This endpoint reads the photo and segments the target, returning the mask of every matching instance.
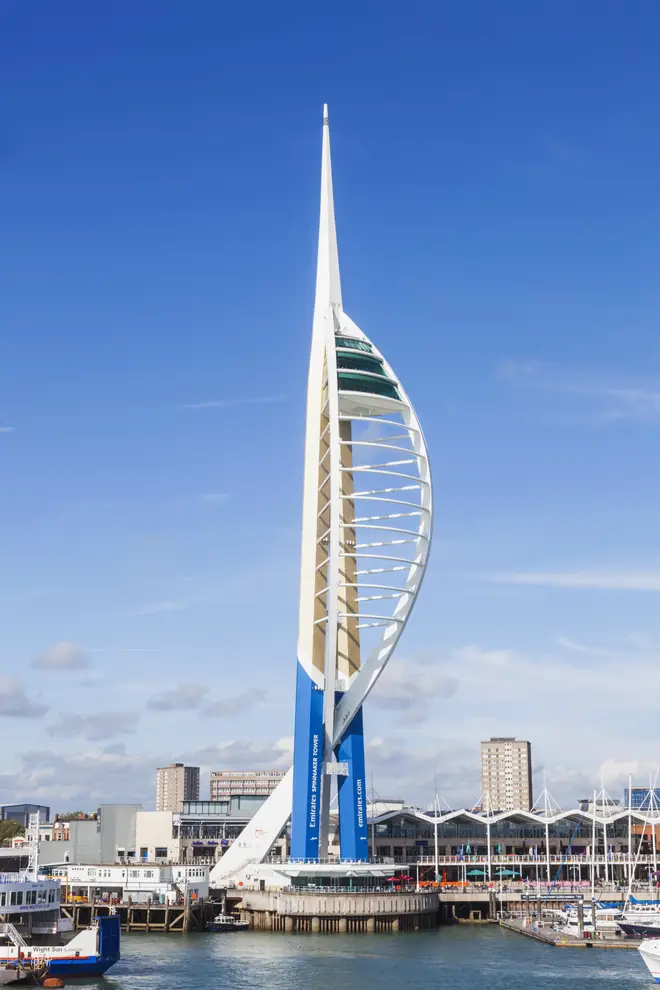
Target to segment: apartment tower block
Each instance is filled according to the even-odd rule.
[[[172,763],[166,767],[157,769],[156,788],[156,811],[164,811],[179,812],[183,809],[183,801],[199,801],[200,767],[186,766],[181,763]]]
[[[532,790],[531,746],[529,741],[516,740],[512,737],[494,737],[487,741],[481,741],[482,800],[484,809],[492,811],[531,810],[533,797]]]

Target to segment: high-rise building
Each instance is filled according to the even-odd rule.
[[[178,812],[182,810],[183,802],[199,800],[199,789],[200,771],[199,767],[185,766],[181,763],[172,763],[166,767],[157,769],[156,788],[156,810]]]
[[[307,388],[293,766],[213,872],[216,885],[250,863],[260,863],[291,817],[291,859],[325,861],[330,850],[330,805],[336,796],[341,859],[354,862],[368,861],[367,795],[362,706],[391,658],[416,601],[426,567],[432,532],[432,492],[429,460],[421,426],[400,379],[372,339],[348,316],[342,298],[333,195],[327,105],[323,115],[320,212],[315,298]],[[409,324],[393,337],[401,351],[424,352]]]
[[[245,771],[236,771],[225,770],[212,772],[210,778],[210,798],[212,802],[227,802],[232,814],[254,814],[257,810],[275,790],[285,775],[285,771],[277,770]]]
[[[494,737],[487,741],[481,741],[482,799],[484,808],[492,811],[531,810],[533,797],[532,789],[531,744],[527,741],[516,740],[512,737]]]
[[[285,775],[285,771],[279,770],[239,771],[225,770],[221,771],[213,771],[210,776],[210,801],[220,801],[239,796],[268,797],[275,789]]]

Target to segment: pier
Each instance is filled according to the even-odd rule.
[[[118,914],[122,931],[133,932],[159,932],[185,933],[191,931],[203,931],[206,924],[218,911],[217,905],[209,901],[191,902],[187,904],[162,904],[145,902],[126,902],[114,904],[85,901],[87,902],[70,902],[61,904],[61,917],[71,920],[74,930],[85,928],[92,924],[96,919],[112,912]]]
[[[548,930],[548,926],[543,925],[539,926],[525,925],[522,920],[502,920],[498,921],[501,927],[519,934],[556,947],[616,949],[637,949],[641,940],[619,938],[613,937],[578,938],[572,935]]]

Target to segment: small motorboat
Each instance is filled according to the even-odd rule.
[[[656,921],[649,920],[646,924],[634,923],[627,921],[623,921],[619,922],[619,927],[625,936],[629,938],[657,939],[660,935],[660,920]]]
[[[248,930],[249,926],[248,922],[242,922],[230,915],[224,914],[219,914],[213,920],[208,922],[206,926],[206,931],[220,932],[243,931]]]

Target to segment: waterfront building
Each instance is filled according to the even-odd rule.
[[[660,788],[654,787],[633,785],[631,788],[626,788],[624,792],[624,804],[627,808],[629,804],[634,809],[647,810],[660,809]]]
[[[50,839],[46,834],[42,834],[40,846],[40,862],[45,866],[69,862],[97,861],[101,854],[101,832],[96,816],[84,819],[71,819],[65,823],[55,822],[50,831]]]
[[[113,803],[99,806],[97,813],[96,826],[99,837],[100,855],[98,861],[104,863],[108,863],[134,859],[136,855],[135,847],[136,821],[138,812],[142,810],[142,806],[138,804],[127,804]]]
[[[589,798],[578,799],[578,806],[580,810],[604,814],[610,814],[620,806],[620,801],[617,799],[613,799],[601,792]]]
[[[69,897],[83,897],[89,900],[111,900],[115,898],[120,901],[142,902],[153,901],[168,904],[182,902],[186,895],[193,900],[209,898],[209,866],[179,864],[157,865],[132,864],[118,865],[94,864],[78,864],[65,867],[53,871],[67,891]]]
[[[183,812],[138,812],[136,819],[136,832],[135,843],[138,861],[152,863],[196,863],[212,864],[223,855],[249,822],[250,814],[226,812],[215,802],[185,802]],[[276,845],[277,855],[286,855],[286,839],[284,836]]]
[[[490,741],[481,741],[482,802],[485,810],[506,811],[521,808],[529,811],[532,807],[532,785],[531,744],[527,741],[517,740],[512,737],[491,737]]]
[[[513,882],[521,880],[583,884],[635,884],[637,889],[653,890],[660,862],[660,843],[654,835],[660,826],[660,814],[609,805],[599,811],[576,809],[548,812],[519,809],[498,813],[462,809],[440,813],[424,812],[415,808],[399,807],[369,818],[369,863],[350,864],[351,883],[380,884],[397,870],[424,882],[475,883]],[[123,889],[150,891],[156,896],[165,892],[150,881],[169,884],[175,873],[156,873],[155,867],[202,867],[204,878],[245,832],[246,819],[219,813],[210,802],[197,802],[208,809],[176,813],[136,812],[137,830],[133,841],[140,855],[124,862],[81,859],[77,864],[54,860],[49,872],[84,880],[72,867],[84,865],[89,883],[116,880]],[[346,886],[347,866],[342,860],[338,822],[334,813],[330,823],[330,860],[302,864],[289,858],[285,831],[263,862],[244,867],[240,881],[248,886],[263,882],[276,886],[315,884]],[[0,849],[1,872],[24,870],[29,865],[27,850]],[[51,852],[68,843],[42,842],[39,849]]]
[[[231,847],[251,821],[255,812],[250,804],[243,808],[241,798],[234,797],[230,802],[189,802],[184,804],[183,812],[173,817],[173,833],[179,843],[180,855],[179,862],[212,862],[221,859]],[[274,842],[270,853],[276,857],[286,857],[288,853],[288,830],[284,828]]]
[[[50,821],[50,807],[34,804],[15,804],[13,805],[7,805],[0,808],[0,820],[10,820],[15,821],[27,828],[29,824],[30,815],[37,814],[39,817],[39,821],[45,823]]]
[[[340,281],[332,180],[327,106],[323,116],[320,218],[315,299],[307,393],[293,766],[213,873],[214,883],[224,883],[249,863],[263,861],[291,815],[291,859],[325,859],[329,851],[331,831],[330,808],[333,795],[337,797],[339,840],[342,860],[356,862],[368,859],[367,798],[363,732],[363,704],[393,653],[418,594],[428,558],[432,528],[432,499],[429,461],[421,427],[402,384],[379,348],[345,312]],[[415,346],[411,330],[406,328],[405,347]]]
[[[249,812],[248,818],[257,810],[277,787],[285,775],[285,771],[277,770],[242,771],[223,770],[212,772],[210,776],[210,802],[223,802],[227,804],[227,810]]]
[[[181,763],[171,763],[166,767],[157,769],[156,780],[156,811],[162,812],[169,811],[180,811],[184,801],[199,800],[200,776],[200,768],[193,766],[185,766]]]
[[[251,808],[239,810],[233,802],[184,801],[182,812],[143,811],[139,805],[103,805],[94,818],[68,820],[66,828],[40,826],[40,832],[50,828],[51,835],[41,834],[39,848],[40,862],[44,868],[64,867],[68,865],[93,864],[108,866],[120,863],[183,863],[212,864],[224,855],[249,822],[253,813]],[[0,849],[0,873],[9,870],[20,870],[27,858],[26,841],[22,838],[13,847]],[[286,856],[288,851],[288,836],[285,828],[272,846],[272,854],[279,857]]]
[[[93,816],[74,818],[52,824],[40,824],[39,829],[39,861],[43,868],[71,863],[92,862],[116,862],[135,858],[136,816],[142,805],[132,804],[103,804]],[[12,849],[0,849],[0,871],[18,869],[22,858],[19,846],[24,843],[15,842]]]
[[[401,873],[425,884],[484,884],[494,886],[528,881],[548,886],[557,883],[575,885],[576,893],[608,885],[633,886],[633,890],[655,893],[655,878],[660,862],[660,844],[652,836],[660,824],[660,815],[611,806],[602,813],[572,809],[548,814],[519,809],[495,814],[465,809],[435,814],[408,807],[380,815],[369,821],[370,862],[351,866],[351,887],[388,886],[388,878]],[[242,875],[245,887],[264,884],[275,887],[346,886],[346,868],[338,855],[326,863],[279,861],[273,856],[269,863],[247,867]]]

